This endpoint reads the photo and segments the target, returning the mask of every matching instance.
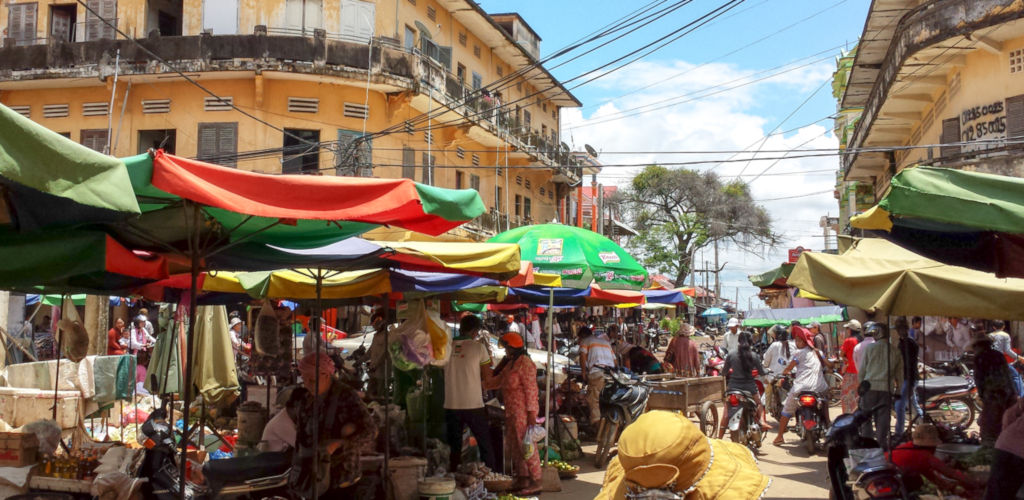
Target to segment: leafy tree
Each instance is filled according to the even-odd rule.
[[[644,265],[660,273],[675,277],[675,283],[681,284],[692,268],[691,258],[696,251],[717,241],[731,243],[746,251],[775,245],[781,241],[779,236],[772,231],[771,221],[765,209],[753,201],[747,184],[738,180],[723,182],[716,173],[683,169],[670,169],[656,165],[650,165],[632,179],[631,184],[622,193],[620,200],[639,234],[630,240],[629,247]]]

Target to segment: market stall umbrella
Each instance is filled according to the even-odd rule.
[[[520,227],[498,234],[487,241],[499,243],[516,243],[521,247],[521,260],[530,261],[538,272],[560,275],[564,287],[584,289],[594,283],[606,290],[620,289],[640,290],[647,279],[649,273],[627,252],[611,240],[597,233],[581,228],[559,224],[540,224]],[[549,289],[547,330],[548,366],[553,366],[553,330],[552,326],[555,295],[554,289]],[[550,404],[546,404],[545,427],[550,435]],[[545,395],[550,398],[552,377],[548,376]],[[544,449],[548,449],[548,440],[546,436]]]
[[[96,222],[114,222],[138,215],[140,209],[132,192],[127,171],[122,161],[94,151],[40,125],[5,106],[0,103],[0,192],[0,224],[11,224],[20,229],[65,226]]]
[[[761,288],[783,288],[787,287],[787,280],[795,264],[789,263],[784,263],[778,267],[760,274],[752,275],[748,275],[749,281],[755,286]]]
[[[880,202],[865,213],[851,218],[851,227],[872,231],[922,255],[942,262],[994,273],[998,276],[1024,277],[1024,206],[1020,194],[1024,189],[1024,179],[1006,176],[927,166],[906,168],[893,176],[890,186]]]
[[[561,275],[563,286],[580,289],[587,288],[593,281],[605,290],[618,289],[640,290],[649,274],[631,255],[611,240],[599,234],[586,229],[558,224],[542,224],[519,227],[490,238],[488,242],[520,244],[522,259],[533,263],[535,271]]]
[[[725,310],[716,307],[712,307],[705,310],[701,315],[703,317],[720,316],[724,316],[728,314]]]
[[[392,225],[433,235],[440,234],[484,213],[484,206],[476,190],[451,190],[422,185],[407,179],[378,179],[326,176],[286,175],[267,175],[218,166],[155,151],[126,160],[134,191],[144,214],[136,224],[121,224],[116,226],[123,238],[133,237],[136,245],[148,245],[150,249],[182,254],[188,258],[190,265],[189,331],[186,336],[185,380],[191,380],[192,361],[199,275],[203,269],[210,269],[208,258],[243,243],[265,243],[290,248],[310,248],[333,243],[380,225]],[[180,466],[181,496],[184,492],[187,440],[183,439]],[[188,414],[193,385],[186,383],[183,411]]]
[[[0,226],[0,289],[17,290],[32,293],[38,290],[63,293],[78,292],[109,292],[124,291],[143,284],[166,278],[168,274],[166,259],[162,256],[141,254],[127,249],[111,236],[101,231],[69,228],[49,231],[18,232],[9,226]]]
[[[1024,302],[1024,279],[997,278],[993,274],[941,263],[916,254],[893,243],[879,238],[858,239],[842,256],[815,252],[804,252],[789,279],[790,285],[847,305],[858,307],[872,314],[954,316],[979,318],[1024,319],[1024,310],[1019,305]]]

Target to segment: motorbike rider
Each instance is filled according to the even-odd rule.
[[[1002,419],[1004,411],[1016,403],[1017,398],[1010,373],[1011,369],[1002,353],[993,349],[991,337],[982,334],[975,337],[971,346],[974,353],[974,378],[982,404],[982,410],[978,420],[982,443],[989,445],[996,441],[1002,429]],[[982,333],[984,328],[979,329]]]
[[[759,364],[752,350],[752,335],[748,332],[740,332],[737,351],[729,353],[726,359],[724,369],[728,391],[737,390],[745,392],[758,401],[757,414],[758,421],[764,430],[770,429],[770,425],[766,422],[764,408],[757,396],[758,391],[755,379],[758,373]],[[722,419],[719,438],[723,438],[728,425],[727,419]]]
[[[789,339],[789,334],[786,328],[781,325],[775,325],[772,329],[775,340],[768,348],[763,357],[762,366],[766,369],[769,382],[772,382],[778,378],[792,359],[792,355],[796,350],[794,342]],[[766,387],[764,398],[764,406],[768,407],[773,404],[776,393],[774,386]]]
[[[872,419],[874,423],[875,436],[881,448],[888,450],[890,448],[888,439],[893,401],[892,395],[901,389],[904,376],[903,358],[898,349],[891,345],[889,340],[888,329],[885,325],[873,321],[865,324],[864,328],[866,333],[874,338],[875,342],[866,347],[858,367],[858,384],[869,383],[871,387],[860,397],[859,408],[866,412],[874,408]],[[870,422],[861,430],[866,435],[870,435]]]
[[[811,332],[802,327],[793,325],[792,329],[797,350],[793,354],[792,359],[781,374],[786,375],[795,370],[792,386],[784,402],[777,437],[772,443],[777,446],[784,444],[784,434],[796,408],[798,394],[805,391],[817,393],[824,398],[828,390],[828,385],[824,376],[823,363],[820,353],[813,348]]]

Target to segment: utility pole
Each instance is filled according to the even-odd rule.
[[[720,271],[719,266],[719,253],[718,240],[717,237],[714,241],[714,245],[715,283],[715,301],[721,301],[721,292],[719,274]]]
[[[692,246],[690,254],[690,283],[691,287],[694,291],[694,299],[693,301],[694,307],[690,308],[690,324],[695,326],[696,302],[696,271],[694,267],[695,248]]]

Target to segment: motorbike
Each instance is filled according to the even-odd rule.
[[[623,428],[630,424],[644,412],[652,389],[651,385],[638,377],[629,375],[616,369],[604,368],[606,383],[600,395],[601,419],[597,428],[597,449],[595,455],[595,466],[602,469],[610,459],[612,446],[616,443]]]
[[[719,345],[716,340],[714,344],[700,352],[701,359],[706,376],[717,376],[721,375],[724,368],[727,350]]]
[[[762,444],[765,434],[758,421],[757,413],[758,403],[755,395],[745,391],[737,390],[728,390],[726,394],[728,426],[731,441],[747,446],[755,455]]]
[[[821,394],[811,391],[802,391],[797,394],[797,408],[795,412],[796,432],[801,437],[801,442],[808,454],[812,455],[818,451],[829,427],[828,404],[825,397]]]
[[[647,329],[645,333],[648,345],[652,351],[658,348],[664,348],[669,344],[667,332],[659,329]]]
[[[201,474],[192,473],[186,476],[185,489],[185,498],[192,500],[202,500],[218,498],[260,498],[286,492],[292,461],[290,452],[268,452],[247,457],[214,460],[202,465]],[[177,453],[173,429],[166,420],[167,412],[163,409],[155,409],[140,428],[146,449],[140,471],[140,476],[150,478],[143,488],[143,497],[169,500],[180,498],[180,478],[178,465],[175,459]],[[195,481],[196,476],[201,477],[203,482]]]
[[[854,413],[840,415],[835,421],[825,436],[827,451],[827,469],[831,498],[836,500],[879,499],[903,499],[907,497],[899,469],[887,461],[882,453],[878,443],[875,439],[860,435],[860,428],[867,422],[878,407],[866,412],[858,409]],[[854,463],[851,457],[851,450],[862,450],[857,456],[864,457]],[[873,452],[863,452],[863,450],[878,450]]]
[[[919,381],[915,389],[917,393],[919,403],[925,415],[932,421],[956,428],[966,429],[973,423],[977,412],[980,408],[978,401],[977,389],[972,379],[966,377],[950,375],[924,379]]]
[[[766,406],[766,410],[776,421],[781,418],[782,406],[784,401],[788,395],[788,392],[791,387],[791,378],[784,378],[781,388],[777,383],[780,376],[770,373],[764,376],[763,385],[765,391],[772,391],[772,403]]]

